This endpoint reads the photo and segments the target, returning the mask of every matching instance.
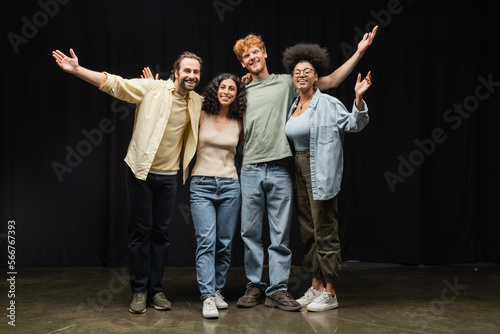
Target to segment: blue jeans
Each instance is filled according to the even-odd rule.
[[[271,162],[243,165],[241,173],[242,203],[241,220],[241,234],[244,244],[244,257],[246,276],[250,283],[265,291],[267,296],[281,290],[286,290],[290,272],[292,253],[289,247],[289,235],[291,224],[291,218],[293,191],[293,185],[289,166]],[[264,262],[264,252],[262,238],[263,217],[266,212],[268,217],[271,243],[268,249],[269,259],[269,288],[262,280],[262,274]]]
[[[220,290],[224,287],[231,260],[231,247],[237,224],[241,205],[240,181],[236,178],[227,178],[200,176],[194,176],[191,181],[190,192],[191,209],[197,243],[196,254],[196,266],[197,278],[202,300],[208,297],[213,297],[216,290]]]
[[[127,167],[127,187],[129,206],[129,243],[128,247],[129,259],[130,284],[133,292],[148,292],[152,294],[162,291],[162,282],[167,253],[170,242],[168,234],[168,229],[173,217],[177,187],[177,175],[157,175],[149,173],[145,181],[136,178],[131,170]]]

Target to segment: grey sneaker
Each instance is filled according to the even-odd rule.
[[[249,284],[244,295],[238,299],[237,304],[238,307],[245,307],[243,308],[253,307],[257,305],[258,304],[258,300],[263,294],[262,290],[261,290],[253,284]]]
[[[157,292],[151,299],[149,304],[157,310],[169,310],[171,309],[171,305],[170,301],[166,298],[163,292]]]
[[[146,312],[146,305],[147,293],[145,292],[138,292],[134,293],[133,299],[129,306],[129,312],[130,312],[134,314],[141,314]]]
[[[224,298],[221,293],[220,290],[217,290],[215,293],[215,302],[217,309],[226,309],[228,308],[228,304],[224,301]]]
[[[286,311],[298,311],[301,309],[301,305],[297,302],[289,292],[285,290],[281,290],[276,292],[270,296],[266,297],[265,305],[269,307],[276,307]]]

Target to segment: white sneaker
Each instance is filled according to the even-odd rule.
[[[296,301],[300,303],[301,306],[306,306],[309,304],[323,293],[324,290],[320,292],[321,291],[318,291],[312,287],[310,287],[301,298],[297,299]]]
[[[219,314],[215,303],[215,298],[213,297],[207,297],[203,302],[202,313],[204,318],[218,318]]]
[[[337,296],[332,297],[331,295],[332,294],[325,291],[322,294],[309,304],[306,307],[308,311],[324,311],[336,308],[338,307]]]
[[[215,293],[215,302],[217,309],[226,309],[228,308],[228,304],[224,301],[224,298],[221,293],[220,290],[217,290]]]

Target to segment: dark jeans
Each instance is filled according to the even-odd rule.
[[[297,212],[297,216],[300,226],[301,239],[304,245],[304,260],[313,277],[318,278],[322,278],[328,283],[334,283],[338,281],[341,269],[341,262],[340,243],[338,229],[338,218],[337,197],[327,200],[313,200],[312,190],[310,166],[310,157],[309,150],[305,152],[296,152],[294,158],[296,189],[295,195]]]
[[[167,252],[170,242],[168,235],[168,228],[173,216],[177,186],[177,175],[157,175],[149,173],[145,181],[137,179],[131,170],[127,167],[127,185],[129,212],[129,267],[131,288],[133,292],[147,292],[151,294],[162,291],[162,281]]]

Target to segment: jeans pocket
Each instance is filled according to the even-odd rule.
[[[252,171],[254,168],[255,170],[256,164],[246,164],[242,166],[242,171]]]
[[[201,183],[204,179],[204,176],[193,176],[191,181],[191,185],[197,185]]]

